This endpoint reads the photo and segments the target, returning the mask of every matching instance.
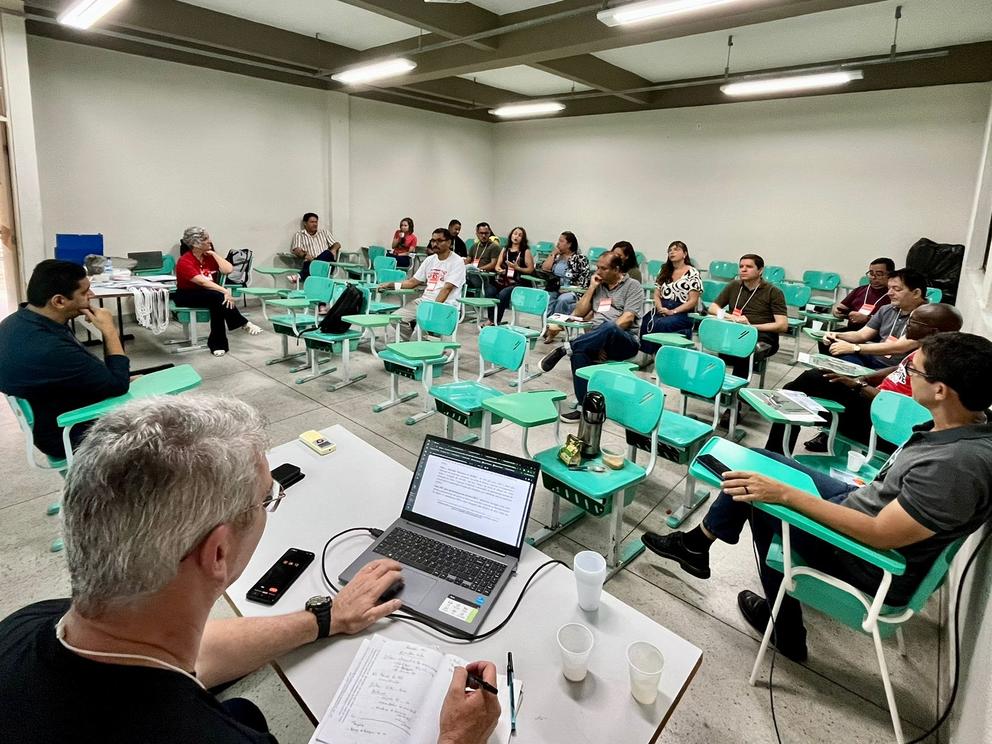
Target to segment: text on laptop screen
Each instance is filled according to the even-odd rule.
[[[519,545],[525,529],[537,466],[512,461],[493,452],[470,447],[461,447],[430,437],[426,441],[408,494],[405,510],[488,538],[507,545]]]

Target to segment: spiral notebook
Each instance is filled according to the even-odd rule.
[[[466,660],[422,645],[388,640],[378,634],[363,642],[314,735],[310,744],[366,744],[371,741],[381,744],[435,744],[438,738],[440,712],[456,666],[466,666]],[[505,744],[510,741],[510,717],[509,690],[505,675],[498,675],[497,686],[501,708],[500,720],[488,744]],[[514,690],[518,711],[523,684],[515,675]]]

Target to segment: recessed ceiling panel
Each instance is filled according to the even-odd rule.
[[[743,27],[726,32],[715,32],[595,53],[601,59],[657,82],[723,74],[727,51],[727,36],[732,33],[734,44],[731,57],[731,73],[888,53],[892,41],[895,7],[901,4],[903,8],[898,37],[898,51],[910,51],[992,39],[992,16],[990,0],[892,0],[885,2],[829,11]]]
[[[500,15],[557,3],[560,0],[471,0],[472,4]]]
[[[503,89],[530,96],[546,96],[571,92],[574,87],[575,92],[591,90],[590,88],[562,77],[525,65],[518,65],[498,69],[462,75],[460,77],[490,86]]]
[[[390,19],[336,0],[182,0],[186,3],[312,37],[319,33],[321,39],[354,49],[361,50],[406,39],[418,35],[420,31],[417,27]]]

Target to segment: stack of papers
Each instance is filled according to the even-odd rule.
[[[806,395],[800,392],[784,390],[751,390],[750,393],[756,397],[767,406],[793,423],[820,423],[825,420],[818,414],[827,410]]]

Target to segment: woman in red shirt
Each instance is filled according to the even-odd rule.
[[[414,232],[414,224],[412,218],[406,217],[399,222],[399,229],[395,231],[391,243],[391,251],[389,255],[395,258],[397,262],[397,267],[404,268],[409,267],[411,262],[409,254],[418,246],[418,239]]]
[[[210,310],[210,333],[208,339],[208,347],[215,356],[223,356],[229,349],[227,331],[243,327],[251,336],[261,333],[261,328],[247,320],[236,308],[230,290],[214,281],[218,274],[229,274],[233,269],[233,265],[215,252],[209,235],[202,227],[191,227],[184,230],[183,241],[192,249],[182,255],[176,265],[177,288],[172,294],[173,301],[180,307],[205,308]]]

